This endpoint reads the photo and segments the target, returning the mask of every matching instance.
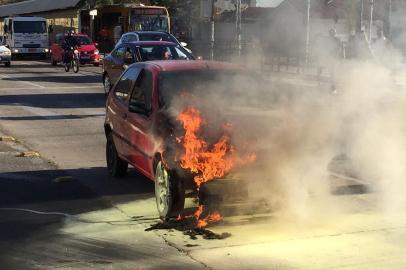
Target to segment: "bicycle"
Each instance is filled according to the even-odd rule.
[[[74,73],[78,73],[79,71],[79,67],[80,63],[79,59],[80,57],[79,52],[76,48],[72,48],[72,46],[68,56],[69,62],[64,65],[65,72],[69,72],[70,68],[71,70],[71,67]]]

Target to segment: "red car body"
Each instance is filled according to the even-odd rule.
[[[185,188],[195,188],[193,178],[185,175],[179,175],[179,165],[175,158],[179,146],[176,142],[177,131],[181,131],[178,124],[168,114],[168,110],[185,89],[180,85],[183,78],[184,85],[188,85],[192,88],[202,89],[198,86],[206,86],[208,78],[215,78],[224,74],[240,72],[241,68],[232,64],[220,62],[204,61],[166,60],[164,61],[150,61],[135,63],[126,69],[110,91],[106,103],[106,117],[104,127],[107,140],[106,147],[106,156],[108,172],[114,177],[122,177],[127,173],[128,165],[132,165],[136,170],[155,182],[155,194],[159,216],[164,219],[175,217],[183,210],[185,198]]]
[[[80,46],[78,50],[80,54],[80,64],[92,64],[96,66],[100,65],[100,58],[99,51],[97,48],[97,44],[92,41],[86,34],[74,34],[72,35],[78,39],[78,41],[83,40],[87,42],[79,42]],[[52,64],[56,65],[59,62],[63,61],[64,50],[62,46],[66,34],[56,34],[56,40],[51,46],[51,58]]]

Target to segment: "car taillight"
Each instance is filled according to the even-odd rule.
[[[99,54],[99,50],[97,48],[94,52],[94,54],[98,55]]]

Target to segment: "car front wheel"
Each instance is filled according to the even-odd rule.
[[[176,171],[172,170],[168,170],[165,166],[162,161],[159,161],[156,166],[155,175],[155,193],[157,208],[159,215],[161,219],[165,220],[176,217],[180,214],[184,207],[185,199],[185,193],[184,184],[182,180],[177,176]]]
[[[128,168],[128,163],[123,160],[119,157],[118,153],[114,144],[113,138],[111,133],[110,133],[107,138],[106,149],[106,155],[107,167],[110,175],[117,178],[125,176],[127,172]]]
[[[6,62],[5,65],[6,67],[10,67],[11,66],[11,62]]]

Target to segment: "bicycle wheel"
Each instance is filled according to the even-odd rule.
[[[76,59],[75,58],[72,62],[72,66],[74,73],[78,73],[79,71],[79,61]]]

